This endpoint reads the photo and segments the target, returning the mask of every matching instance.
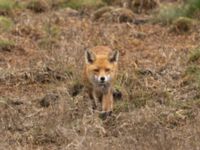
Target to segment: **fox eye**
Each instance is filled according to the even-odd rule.
[[[110,68],[106,68],[105,71],[106,72],[110,72],[111,69]]]
[[[93,71],[97,73],[99,72],[99,69],[94,69]]]

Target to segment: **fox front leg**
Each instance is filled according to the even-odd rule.
[[[112,113],[113,109],[113,96],[112,92],[108,92],[107,94],[103,95],[102,100],[102,111],[107,113],[110,114]]]
[[[101,107],[99,102],[99,98],[95,92],[96,91],[92,91],[90,94],[90,98],[92,102],[92,106],[93,110],[100,110]]]

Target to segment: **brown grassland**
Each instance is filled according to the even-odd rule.
[[[174,4],[183,2],[174,0],[163,0],[157,1],[149,0],[148,3],[138,4],[136,0],[130,7],[128,2],[123,5],[119,2],[104,4],[107,2],[89,0],[85,1],[61,0],[17,0],[0,0],[0,150],[44,150],[64,149],[75,150],[172,150],[200,150],[200,69],[199,65],[200,61],[200,24],[196,18],[188,19],[180,18],[172,23],[162,23],[162,19],[158,21],[154,21],[156,11],[166,3]],[[119,71],[115,86],[116,92],[113,115],[103,120],[97,113],[92,111],[90,101],[81,84],[81,77],[84,60],[84,49],[93,47],[97,45],[105,45],[118,50],[120,54]],[[195,14],[197,19],[200,14]]]

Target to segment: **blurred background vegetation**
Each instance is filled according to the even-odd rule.
[[[26,8],[31,9],[37,12],[40,12],[50,8],[63,8],[68,7],[79,10],[82,9],[97,9],[100,7],[111,6],[121,7],[125,7],[131,10],[135,13],[149,13],[154,7],[153,13],[154,11],[156,21],[161,22],[165,24],[167,23],[171,23],[175,20],[180,17],[185,17],[190,18],[199,17],[200,4],[200,0],[182,0],[176,1],[173,3],[166,3],[169,1],[161,0],[162,1],[156,0],[55,0],[32,0],[24,1],[4,0],[0,0],[0,15],[6,15],[11,13],[15,10],[24,9]]]
[[[66,149],[70,144],[80,149],[80,145],[87,149],[84,144],[88,143],[92,146],[96,145],[98,149],[106,149],[98,146],[110,143],[116,149],[130,149],[135,145],[139,145],[138,149],[149,149],[153,142],[154,149],[182,149],[198,149],[200,145],[200,98],[200,47],[199,43],[200,35],[199,21],[200,17],[200,0],[0,0],[0,110],[0,129],[3,133],[0,138],[7,142],[4,149],[26,149],[39,144],[39,149]],[[90,110],[90,105],[82,90],[82,85],[80,75],[82,71],[84,49],[97,45],[107,45],[120,51],[120,62],[119,73],[115,87],[117,100],[114,107],[114,115],[118,116],[102,123]],[[79,137],[83,137],[83,144],[73,144],[74,141],[82,141]],[[0,150],[3,146],[0,139]],[[53,145],[57,148],[49,147]],[[25,145],[25,148],[19,147]]]

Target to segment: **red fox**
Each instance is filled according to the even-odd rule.
[[[89,96],[93,103],[93,109],[99,108],[98,107],[98,102],[102,102],[102,106],[101,109],[103,113],[106,113],[111,114],[113,110],[113,91],[112,86],[114,81],[116,77],[118,62],[119,52],[117,51],[112,51],[109,47],[103,46],[98,46],[86,51],[85,52],[85,64],[83,78],[86,87],[88,91]]]

